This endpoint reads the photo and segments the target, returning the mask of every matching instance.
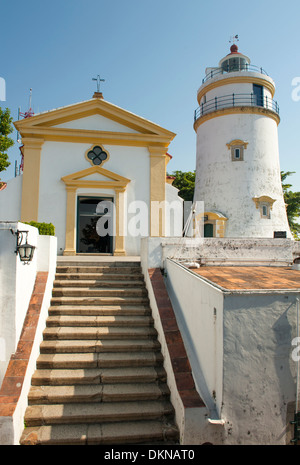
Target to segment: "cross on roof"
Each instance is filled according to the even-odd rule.
[[[100,78],[100,75],[97,75],[97,78],[92,78],[93,81],[97,81],[97,91],[99,94],[100,90],[100,84],[101,82],[105,82],[105,80]]]

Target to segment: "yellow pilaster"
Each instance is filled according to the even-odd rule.
[[[115,204],[116,206],[116,230],[115,243],[114,256],[126,256],[125,247],[125,240],[124,221],[124,217],[125,213],[124,209],[125,207],[124,202],[124,198],[125,188],[115,188],[116,196]]]
[[[165,198],[166,168],[166,155],[167,149],[164,147],[155,147],[149,146],[148,148],[150,155],[150,236],[157,236],[162,237],[165,233],[165,208],[164,204]]]
[[[66,226],[65,247],[65,251],[64,249],[63,255],[76,255],[75,237],[76,225],[75,209],[76,207],[76,186],[66,186],[67,198]]]
[[[42,139],[26,138],[22,138],[24,158],[23,181],[22,186],[21,221],[29,222],[30,221],[38,221],[39,191],[40,170],[41,150],[44,140]]]

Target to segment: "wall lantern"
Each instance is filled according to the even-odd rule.
[[[21,231],[17,230],[15,231],[11,230],[12,234],[14,234],[17,236],[16,247],[15,253],[18,254],[20,259],[23,264],[28,264],[32,261],[34,253],[34,251],[36,247],[32,245],[28,244],[27,240],[28,238],[28,231]],[[23,240],[24,234],[26,234],[26,242],[22,244]]]

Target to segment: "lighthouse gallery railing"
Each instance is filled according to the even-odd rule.
[[[233,93],[233,94],[222,96],[216,97],[202,104],[195,110],[194,115],[194,121],[195,121],[202,116],[214,111],[224,108],[232,107],[251,106],[262,107],[272,111],[279,114],[279,107],[276,101],[269,97],[268,96],[260,97],[252,93],[248,94],[237,94]]]
[[[234,62],[234,64],[230,64],[230,62],[226,65],[218,68],[214,68],[209,71],[202,80],[202,84],[206,82],[206,81],[215,77],[221,74],[240,71],[253,72],[263,74],[268,76],[268,73],[261,67],[256,66],[245,63]]]

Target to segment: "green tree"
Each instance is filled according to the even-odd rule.
[[[293,185],[284,183],[287,177],[295,173],[290,171],[286,172],[281,171],[281,178],[284,198],[286,205],[287,215],[292,234],[296,240],[300,240],[300,225],[297,221],[298,218],[300,218],[300,192],[294,192],[290,190]]]
[[[15,143],[9,136],[13,131],[12,120],[13,120],[10,114],[10,111],[7,107],[4,111],[0,106],[0,172],[4,171],[11,164],[8,160],[7,150]]]
[[[171,176],[175,176],[175,181],[171,184],[178,189],[179,189],[179,196],[181,197],[186,201],[193,201],[194,192],[195,184],[195,170],[194,172],[190,172],[174,171]]]

